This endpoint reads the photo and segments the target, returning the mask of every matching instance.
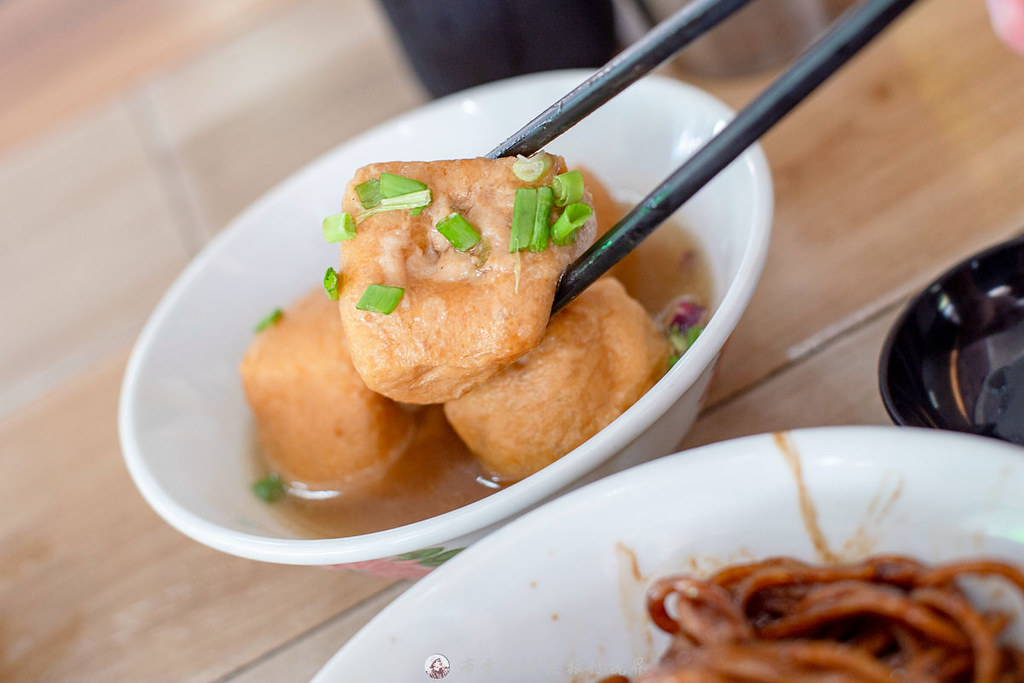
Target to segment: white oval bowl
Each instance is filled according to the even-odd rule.
[[[167,292],[139,336],[126,370],[119,405],[119,431],[126,464],[141,494],[162,517],[181,532],[213,548],[244,557],[280,563],[329,565],[371,562],[363,567],[381,571],[380,559],[429,547],[459,548],[560,491],[673,450],[697,414],[719,353],[748,303],[765,261],[773,209],[772,185],[766,159],[758,146],[747,151],[679,211],[684,221],[703,247],[715,278],[714,314],[698,341],[656,386],[604,430],[544,470],[480,501],[423,521],[371,534],[333,539],[301,538],[249,490],[253,425],[236,367],[250,341],[254,322],[305,293],[337,259],[337,247],[324,243],[319,226],[323,216],[337,212],[344,185],[360,165],[380,160],[460,158],[482,154],[590,74],[582,70],[530,75],[480,87],[442,99],[386,123],[336,148],[280,184],[239,216],[198,255]],[[703,91],[670,79],[649,76],[631,87],[546,148],[594,171],[618,194],[645,195],[733,116],[729,109]]]
[[[643,594],[652,581],[672,573],[707,573],[731,563],[787,554],[809,562],[822,559],[808,531],[793,468],[771,435],[759,435],[706,446],[635,467],[571,493],[521,517],[474,545],[398,597],[343,647],[312,681],[316,683],[361,680],[389,683],[423,680],[424,661],[441,653],[451,662],[453,682],[592,681],[617,672],[632,675],[658,659],[669,641],[647,618]],[[932,563],[983,555],[996,556],[1024,568],[1024,449],[995,440],[949,432],[893,427],[836,427],[793,431],[787,438],[801,465],[802,479],[827,545],[846,562],[877,553],[908,554]],[[1008,636],[1024,647],[1024,602],[995,583],[975,587],[974,597],[1017,616]]]

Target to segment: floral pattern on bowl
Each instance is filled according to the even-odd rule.
[[[355,570],[381,577],[405,579],[414,578],[422,578],[465,548],[456,548],[447,550],[443,547],[433,547],[410,552],[391,557],[351,563],[331,565],[331,568]]]

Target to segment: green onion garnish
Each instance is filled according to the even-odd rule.
[[[357,309],[376,313],[389,314],[394,311],[403,297],[404,289],[399,287],[375,284],[370,284],[365,291],[356,305]]]
[[[555,204],[560,207],[566,206],[575,203],[580,202],[583,197],[584,191],[584,178],[581,170],[573,170],[555,176],[552,185],[555,195]]]
[[[518,291],[521,277],[521,255],[519,252],[515,252],[514,257],[514,293],[518,295]]]
[[[255,328],[255,332],[261,332],[267,328],[279,322],[283,316],[283,312],[280,308],[276,308],[270,313],[258,322]]]
[[[469,251],[469,253],[473,258],[474,267],[478,269],[483,267],[487,261],[489,257],[491,249],[491,241],[485,237],[482,237],[480,242]]]
[[[333,301],[337,301],[339,297],[338,284],[339,286],[339,273],[329,266],[325,273],[323,281],[323,285],[328,297]]]
[[[685,337],[687,345],[687,349],[693,345],[696,340],[703,331],[704,327],[702,326],[693,326],[686,331]]]
[[[481,239],[480,233],[462,216],[458,212],[453,212],[438,222],[435,227],[457,250],[465,252],[474,247]]]
[[[351,215],[345,211],[341,213],[326,217],[323,221],[323,233],[325,238],[328,243],[333,243],[353,239],[356,235],[356,225]]]
[[[521,180],[527,182],[534,182],[546,173],[552,167],[552,159],[545,153],[541,152],[529,158],[519,155],[513,166],[513,173]]]
[[[362,213],[355,218],[356,225],[361,224],[366,218],[386,211],[407,209],[416,212],[412,215],[418,214],[421,209],[429,205],[433,201],[430,189],[425,189],[393,197],[386,197],[381,199],[379,204],[373,208]]]
[[[378,206],[381,200],[380,180],[376,178],[372,178],[354,187],[361,204],[364,209],[370,209]]]
[[[392,198],[428,189],[427,185],[419,181],[399,175],[383,172],[380,177],[380,182],[379,187],[382,198]]]
[[[550,215],[554,199],[552,187],[538,187],[537,196],[537,204],[529,249],[533,252],[542,252],[547,248],[550,234]]]
[[[688,347],[685,334],[677,327],[673,327],[668,330],[668,338],[672,346],[674,353],[678,358]]]
[[[534,223],[536,219],[538,196],[537,188],[518,188],[515,194],[512,223],[510,238],[510,254],[528,248],[533,234]]]
[[[272,473],[267,476],[253,483],[251,487],[254,494],[266,503],[271,503],[282,497],[285,493],[285,487],[277,473]]]
[[[668,338],[673,348],[673,352],[669,359],[669,367],[671,368],[693,344],[703,331],[704,326],[697,325],[689,327],[684,330],[677,326],[670,327],[668,331]]]
[[[582,203],[574,203],[566,206],[562,214],[551,227],[551,239],[556,245],[563,246],[574,243],[576,231],[585,224],[593,212],[592,206]]]

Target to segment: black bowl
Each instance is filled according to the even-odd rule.
[[[939,428],[986,435],[1024,445],[1024,236],[983,250],[947,271],[910,302],[890,333],[883,348],[879,365],[880,392],[887,411],[896,424]]]

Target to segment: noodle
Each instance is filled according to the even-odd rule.
[[[1024,573],[1010,566],[993,560],[977,560],[930,567],[908,557],[878,556],[857,564],[819,568],[785,557],[725,568],[705,580],[682,576],[667,577],[656,582],[648,591],[647,606],[652,622],[674,638],[664,656],[653,668],[635,679],[636,683],[795,683],[810,682],[889,683],[893,681],[940,683],[1024,683],[1024,652],[998,642],[1010,616],[976,609],[956,582],[963,575],[1000,577],[1024,593]],[[628,683],[626,677],[615,677],[617,682]]]

